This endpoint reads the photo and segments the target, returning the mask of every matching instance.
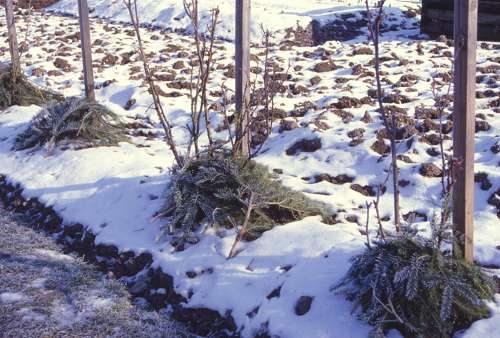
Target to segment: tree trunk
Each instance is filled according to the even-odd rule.
[[[19,49],[18,45],[16,28],[15,23],[13,0],[5,0],[5,8],[7,24],[8,32],[8,37],[10,50],[11,60],[11,70],[12,82],[15,83],[21,76],[21,70]]]

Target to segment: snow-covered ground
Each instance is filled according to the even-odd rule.
[[[313,19],[323,23],[336,18],[341,14],[357,12],[365,8],[365,0],[314,0],[310,1],[296,0],[283,1],[251,0],[252,10],[252,35],[255,39],[261,35],[261,25],[273,32],[282,30],[299,25],[305,28]],[[185,14],[182,0],[138,0],[137,4],[141,22],[172,30],[191,31],[191,24]],[[205,28],[210,20],[209,11],[216,8],[220,9],[220,27],[218,35],[223,38],[231,40],[234,38],[235,6],[233,0],[199,0],[201,28]],[[118,22],[130,22],[128,13],[124,6],[122,0],[88,0],[89,7],[93,16],[112,20]],[[61,0],[47,10],[67,14],[78,15],[78,4],[72,0]],[[388,7],[404,8],[413,7],[421,1],[417,0],[388,0]],[[370,4],[377,1],[370,0]]]
[[[347,271],[349,258],[364,249],[362,234],[366,217],[365,202],[373,199],[368,190],[384,180],[388,162],[372,149],[380,125],[373,100],[367,98],[367,91],[373,88],[369,55],[359,52],[367,45],[332,41],[317,47],[274,48],[278,63],[286,70],[289,60],[293,70],[284,95],[278,98],[278,107],[286,113],[291,130],[280,131],[279,121],[257,160],[280,172],[283,183],[331,206],[336,212],[339,223],[327,226],[314,217],[276,228],[253,242],[244,244],[244,250],[233,259],[226,259],[235,234],[229,230],[222,238],[209,228],[202,242],[177,253],[166,243],[154,242],[162,222],[151,219],[160,208],[173,159],[161,137],[158,121],[150,107],[151,101],[143,82],[130,28],[95,20],[91,26],[96,82],[103,85],[97,92],[98,101],[110,107],[135,129],[132,143],[124,143],[117,147],[47,152],[42,150],[13,153],[10,149],[15,136],[24,129],[39,107],[14,107],[0,113],[0,173],[23,185],[27,196],[35,196],[55,209],[67,223],[78,222],[91,228],[100,243],[116,244],[121,250],[148,251],[153,254],[155,264],[174,277],[176,290],[187,298],[189,306],[206,306],[222,313],[230,312],[245,337],[250,337],[263,328],[283,338],[320,337],[365,337],[370,328],[350,314],[350,303],[330,291],[330,287]],[[403,16],[403,8],[416,2],[393,1],[391,11],[400,15],[396,20],[397,34],[387,34],[382,46],[385,92],[401,94],[395,105],[403,109],[410,122],[423,127],[401,146],[402,214],[418,213],[417,222],[439,209],[440,179],[421,176],[421,163],[440,163],[433,140],[435,121],[416,114],[420,106],[432,107],[431,78],[444,85],[452,64],[452,48],[441,42],[403,38],[418,33]],[[500,140],[498,44],[486,44],[478,49],[478,94],[478,121],[486,121],[491,128],[476,134],[476,171],[486,173],[491,186],[482,191],[478,183],[476,194],[476,256],[480,263],[500,266],[500,221],[495,208],[486,202],[500,186],[499,155],[492,150]],[[79,47],[75,37],[78,27],[76,19],[37,14],[31,25],[29,48],[24,57],[27,75],[37,83],[68,95],[80,95],[82,91]],[[189,36],[144,29],[145,48],[154,54],[153,65],[158,71],[166,112],[175,127],[174,132],[181,145],[185,143],[189,104],[185,81],[189,81],[188,57],[192,47]],[[255,0],[255,18],[277,25],[270,28],[287,28],[305,13],[310,13],[305,22],[318,11],[352,8],[360,1],[273,1],[272,5]],[[163,27],[188,28],[185,18],[176,21],[182,6],[179,1],[140,1],[146,21],[162,22]],[[219,41],[216,45],[216,70],[211,84],[212,102],[219,99],[216,95],[222,82],[231,88],[232,43]],[[90,1],[96,15],[125,21],[121,1]],[[233,21],[230,1],[201,1],[205,9],[218,3],[223,13],[220,34],[229,37]],[[315,152],[286,155],[286,150],[298,140],[319,137],[323,146]],[[498,305],[492,304],[494,317],[475,324],[465,336],[477,337],[500,321]],[[298,317],[293,308],[301,296],[313,296],[311,311]],[[381,198],[381,214],[389,219],[383,223],[391,227],[391,188]],[[53,8],[75,12],[74,2],[63,0]],[[8,60],[8,45],[4,39],[0,42],[0,60]],[[319,73],[317,65],[331,59],[336,66]],[[339,175],[348,175],[354,182],[338,182]],[[216,111],[212,112],[214,126],[222,120]],[[252,53],[259,56],[263,49],[255,48]],[[452,143],[448,139],[444,148],[449,149]],[[123,107],[135,101],[128,111]],[[361,100],[344,100],[342,96]]]

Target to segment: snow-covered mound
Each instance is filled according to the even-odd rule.
[[[316,0],[312,1],[296,0],[252,0],[252,36],[257,39],[261,32],[261,25],[271,31],[279,31],[299,25],[304,27],[314,20],[325,22],[332,20],[342,13],[357,12],[364,9],[364,1],[356,0]],[[190,32],[191,28],[189,20],[185,14],[182,0],[138,0],[139,15],[143,24],[150,24],[163,28]],[[201,28],[206,27],[210,19],[209,13],[211,9],[218,7],[220,11],[220,19],[221,23],[218,29],[218,35],[222,38],[232,40],[234,36],[235,8],[235,0],[204,0],[199,2],[201,23]],[[92,16],[109,19],[118,22],[129,22],[129,15],[122,0],[88,0]],[[74,15],[78,15],[78,8],[77,1],[71,0],[62,0],[47,9],[54,12]],[[403,1],[389,0],[389,6],[397,3],[398,7],[413,6],[420,1],[416,0]]]

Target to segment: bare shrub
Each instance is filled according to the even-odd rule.
[[[401,231],[400,208],[400,192],[398,183],[399,179],[399,170],[397,162],[397,127],[396,114],[385,109],[383,101],[383,93],[381,80],[380,44],[380,30],[384,15],[383,11],[386,0],[379,1],[375,7],[375,14],[373,14],[368,0],[365,0],[367,15],[369,37],[373,42],[375,51],[374,56],[374,63],[377,94],[377,100],[379,107],[379,112],[389,137],[391,152],[391,167],[394,195],[393,200],[394,224],[397,232]]]
[[[190,18],[193,29],[194,45],[196,50],[194,57],[191,61],[191,84],[190,88],[191,108],[191,125],[189,128],[191,139],[188,151],[188,156],[193,145],[195,156],[199,158],[200,152],[199,140],[200,134],[200,123],[203,116],[206,127],[206,131],[208,140],[208,153],[210,157],[213,153],[215,146],[210,123],[208,97],[208,86],[213,65],[213,58],[216,29],[218,23],[219,9],[217,8],[211,10],[211,18],[205,33],[200,32],[198,5],[198,0],[183,0],[184,8],[187,15]]]
[[[166,141],[176,161],[177,165],[182,166],[184,160],[178,150],[172,132],[172,127],[166,116],[158,93],[158,89],[155,83],[149,64],[148,56],[146,55],[143,44],[140,29],[140,24],[137,6],[137,0],[123,0],[126,7],[127,7],[129,14],[135,33],[138,45],[139,54],[143,63],[143,67],[145,78],[148,84],[150,93],[151,93],[155,110],[165,132],[166,137]]]

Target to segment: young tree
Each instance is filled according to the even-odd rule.
[[[391,166],[393,189],[393,200],[394,222],[397,233],[401,230],[400,217],[400,192],[398,183],[399,179],[399,170],[397,162],[397,144],[396,137],[397,127],[396,116],[394,113],[390,113],[385,109],[383,101],[383,93],[381,81],[380,45],[380,31],[383,18],[383,11],[386,0],[382,0],[378,2],[373,13],[369,4],[369,0],[365,0],[367,15],[369,38],[373,41],[374,49],[374,63],[378,104],[380,115],[387,132],[390,141],[391,157]]]
[[[175,159],[177,165],[181,168],[184,164],[184,160],[177,148],[172,131],[172,127],[165,114],[158,92],[149,63],[149,59],[145,51],[140,30],[140,24],[137,4],[137,0],[122,0],[128,10],[137,41],[138,47],[138,51],[142,61],[145,78],[148,84],[150,93],[151,93],[155,110],[165,132],[166,137],[166,141]]]

